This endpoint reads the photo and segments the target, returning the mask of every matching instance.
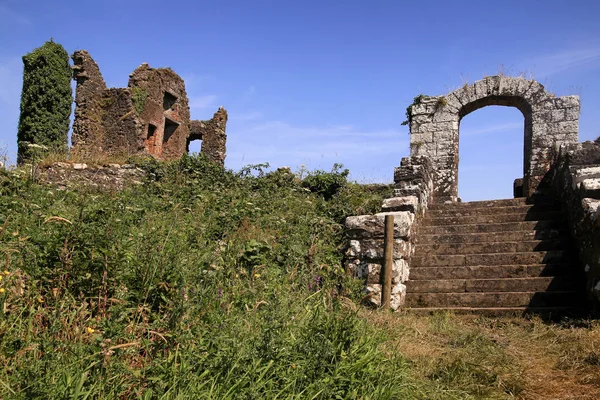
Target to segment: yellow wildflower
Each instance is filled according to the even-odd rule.
[[[87,327],[87,332],[91,334],[95,332],[96,331],[92,328],[91,327]]]
[[[254,274],[254,278],[260,278],[261,275],[259,274]]]
[[[10,273],[8,270],[5,270],[3,271],[4,275],[8,276]]]
[[[5,289],[4,288],[0,288],[0,293],[4,293],[5,291]]]
[[[38,297],[37,300],[39,303],[43,303],[44,301],[45,300],[41,297]]]

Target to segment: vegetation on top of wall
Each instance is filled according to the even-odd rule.
[[[18,162],[22,163],[31,157],[29,145],[33,144],[43,146],[49,151],[66,153],[68,142],[68,134],[72,101],[71,79],[72,75],[68,54],[61,44],[55,43],[52,39],[23,57],[24,69],[18,132]]]
[[[141,115],[145,107],[146,102],[148,94],[146,90],[135,85],[132,89],[132,100],[135,110],[138,115]]]
[[[406,120],[404,120],[401,124],[402,126],[409,125],[412,120],[412,107],[421,103],[422,100],[428,97],[428,96],[421,94],[417,95],[419,96],[414,97],[413,102],[407,107],[405,112]]]

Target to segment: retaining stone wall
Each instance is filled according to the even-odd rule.
[[[579,261],[586,278],[586,289],[588,298],[596,309],[600,309],[600,143],[588,142],[573,144],[561,146],[555,153],[554,164],[546,179],[558,195],[568,219],[570,227],[570,233],[579,251]]]
[[[377,307],[381,305],[381,271],[384,260],[384,221],[386,215],[394,215],[394,241],[391,306],[395,310],[403,305],[406,291],[404,283],[408,280],[410,258],[414,252],[413,238],[419,219],[424,213],[430,198],[430,193],[433,187],[430,161],[425,157],[410,157],[402,160],[400,167],[395,169],[395,197],[385,199],[382,206],[383,212],[372,215],[351,216],[346,218],[345,224],[347,236],[349,240],[345,265],[348,272],[355,276],[364,280],[367,295],[366,300],[368,304]]]
[[[113,164],[95,165],[83,163],[71,163],[57,162],[49,165],[38,167],[37,176],[40,183],[56,185],[60,190],[69,189],[82,186],[114,191],[121,190],[128,185],[141,185],[147,173],[141,169],[129,164]]]

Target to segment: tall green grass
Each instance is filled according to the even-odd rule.
[[[413,398],[408,365],[400,355],[389,355],[380,350],[383,336],[357,315],[355,303],[361,296],[361,284],[346,275],[343,266],[343,216],[377,211],[386,187],[368,188],[345,183],[345,171],[315,172],[304,183],[287,170],[266,173],[261,165],[235,173],[215,166],[198,156],[167,164],[146,161],[140,166],[148,171],[147,182],[114,194],[86,188],[67,192],[40,185],[6,171],[0,178],[0,249],[4,271],[0,283],[0,397],[20,399],[177,398],[251,399],[278,398],[352,399],[365,398]],[[336,185],[332,193],[325,189],[329,181]]]

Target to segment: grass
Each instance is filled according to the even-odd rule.
[[[558,323],[546,322],[537,317],[525,318],[490,318],[472,315],[455,315],[451,313],[440,313],[424,316],[402,313],[390,314],[364,310],[360,316],[369,320],[388,337],[385,347],[390,354],[402,354],[412,365],[410,376],[422,386],[430,399],[595,399],[600,398],[600,364],[598,360],[598,348],[600,344],[600,322],[596,320],[568,320]]]
[[[115,193],[87,187],[66,191],[36,184],[25,176],[3,171],[0,176],[0,311],[0,398],[15,399],[264,399],[381,399],[594,398],[599,391],[599,325],[592,320],[550,325],[540,320],[492,319],[441,314],[422,316],[366,310],[357,304],[363,296],[362,283],[346,275],[342,261],[345,240],[342,223],[345,216],[376,212],[392,188],[381,185],[364,186],[345,182],[347,172],[338,166],[331,171],[302,172],[304,180],[285,170],[267,173],[263,164],[236,172],[223,170],[199,156],[162,164],[149,160],[137,160],[149,177],[143,184]]]

